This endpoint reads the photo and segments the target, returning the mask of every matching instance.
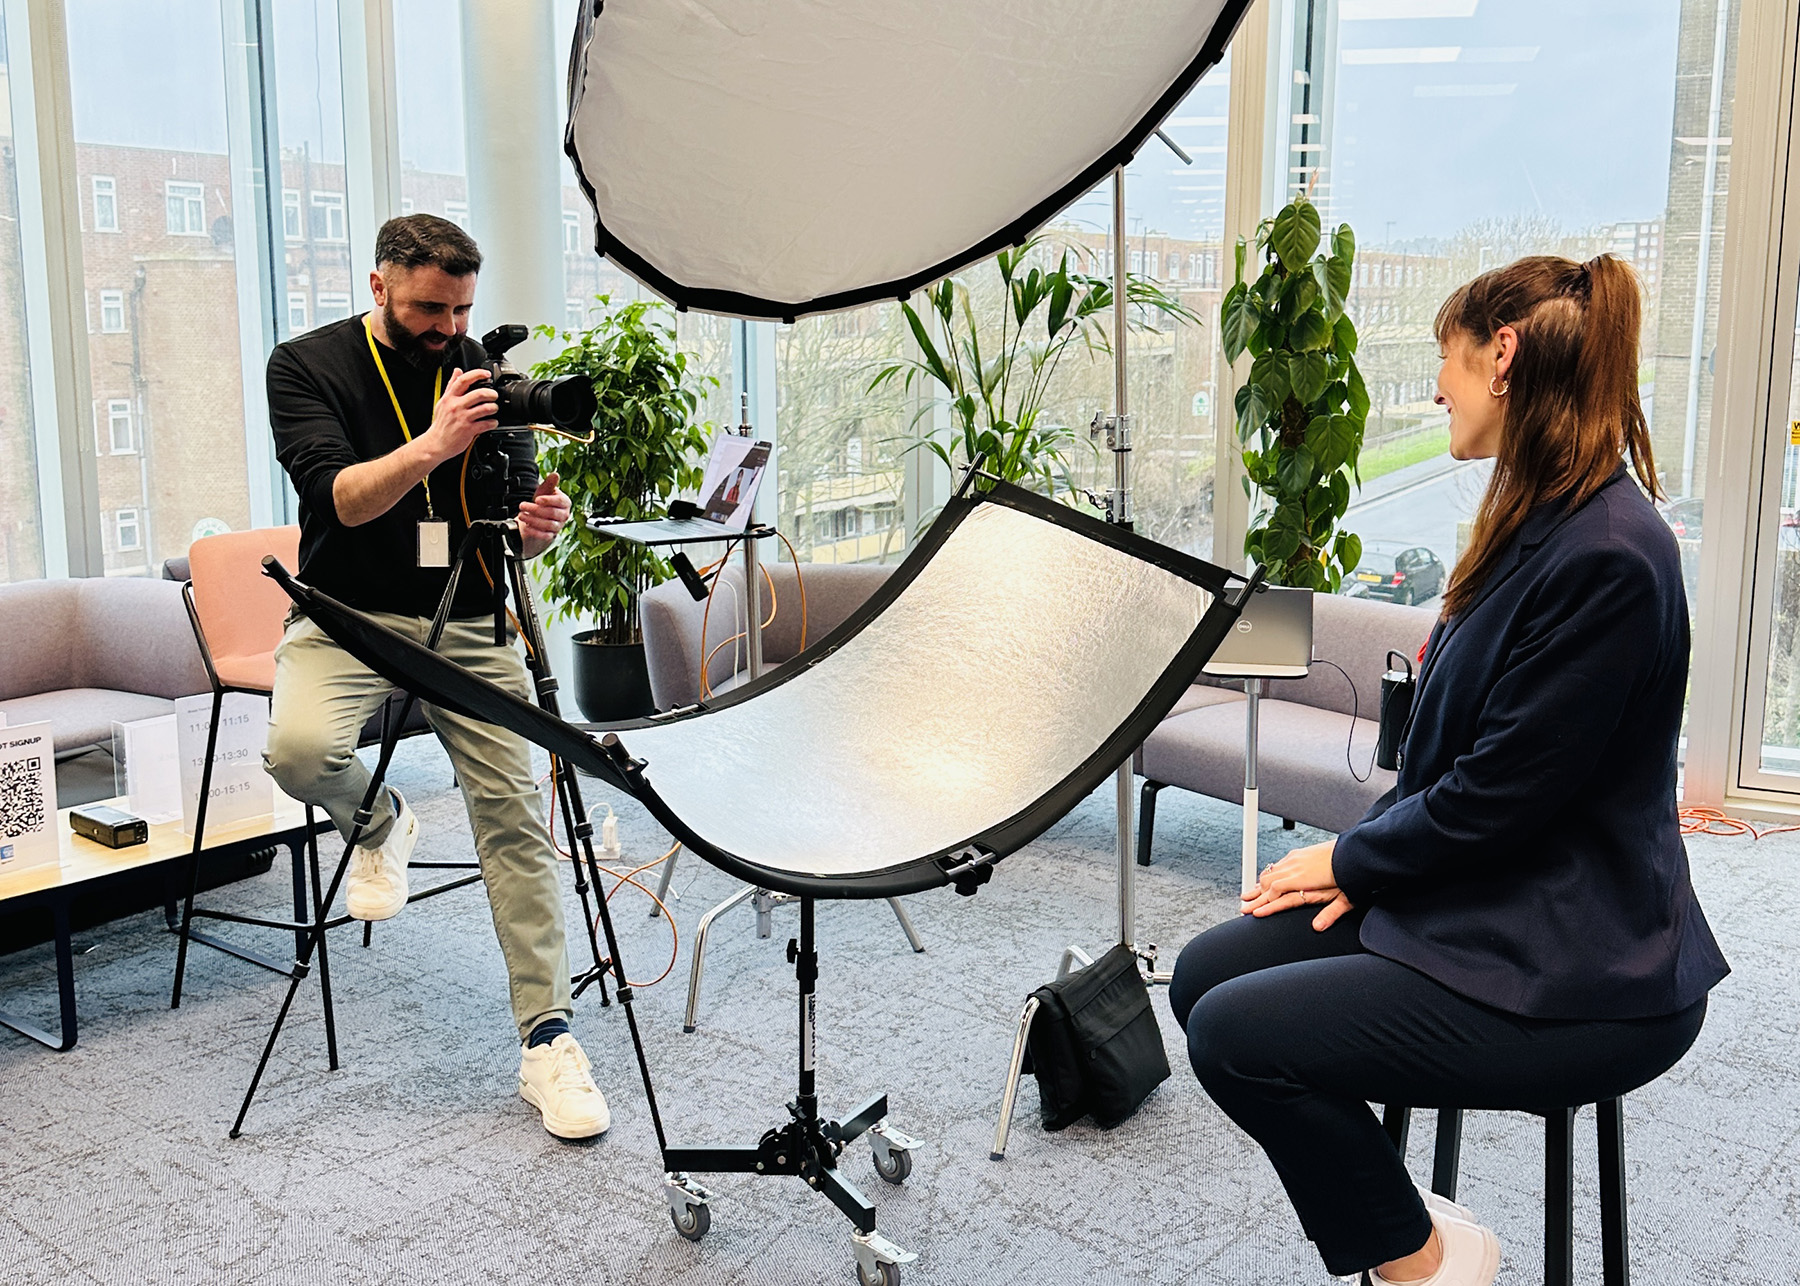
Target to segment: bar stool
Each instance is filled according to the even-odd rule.
[[[1573,1129],[1577,1107],[1546,1110],[1525,1109],[1545,1120],[1545,1201],[1544,1286],[1573,1286]],[[1605,1286],[1629,1286],[1629,1275],[1622,1097],[1596,1103],[1603,1279]],[[1431,1190],[1454,1202],[1456,1198],[1464,1109],[1444,1108],[1439,1110]],[[1405,1155],[1411,1108],[1389,1104],[1384,1111],[1383,1124],[1398,1150]]]

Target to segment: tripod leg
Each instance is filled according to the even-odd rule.
[[[726,900],[708,911],[702,918],[697,929],[690,974],[686,1015],[683,1029],[686,1034],[696,1031],[696,1018],[699,992],[704,972],[704,964],[707,941],[713,923],[720,915],[754,896],[757,891],[754,887],[746,886]]]
[[[925,948],[901,900],[897,897],[889,898],[888,902],[900,924],[910,946],[915,953],[923,953]]]
[[[662,905],[666,905],[669,898],[669,892],[680,852],[678,848],[663,864],[663,870],[660,877],[656,895],[657,901],[653,903],[649,914],[652,919],[661,915]]]
[[[313,895],[314,923],[318,926],[320,934],[318,948],[321,995],[328,1050],[329,1070],[339,1070],[339,1061],[327,942],[323,926],[327,917],[327,906],[321,901],[323,892],[318,856],[317,837],[313,827],[314,811],[310,804],[305,812],[308,830],[307,847]]]

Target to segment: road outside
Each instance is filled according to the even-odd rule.
[[[1447,572],[1453,569],[1457,553],[1457,523],[1472,517],[1491,472],[1491,461],[1456,461],[1446,454],[1401,469],[1373,481],[1354,496],[1342,525],[1368,542],[1393,541],[1428,548],[1444,565]]]

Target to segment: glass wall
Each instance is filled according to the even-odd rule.
[[[107,574],[153,574],[165,558],[184,553],[196,534],[248,526],[250,516],[239,349],[236,271],[237,236],[231,204],[221,13],[216,0],[149,0],[124,6],[93,0],[67,0],[67,25],[82,234],[91,384],[91,432],[97,463],[101,534]]]
[[[1760,566],[1771,566],[1771,574],[1759,576],[1758,598],[1772,603],[1759,755],[1746,748],[1745,759],[1763,772],[1788,777],[1800,775],[1800,307],[1795,306],[1792,333],[1781,337],[1776,350],[1788,349],[1787,373],[1776,381],[1770,426],[1781,434],[1780,471],[1765,484],[1765,520],[1772,520],[1776,527],[1773,549],[1765,538]],[[1777,494],[1767,495],[1771,485]]]
[[[37,460],[26,341],[25,294],[19,220],[17,157],[11,111],[11,80],[4,22],[5,4],[0,1],[0,583],[39,578],[45,574],[44,543],[37,487]]]
[[[1433,403],[1438,353],[1431,329],[1437,307],[1456,284],[1525,254],[1550,253],[1583,260],[1607,250],[1634,264],[1647,292],[1640,375],[1670,522],[1684,550],[1691,601],[1697,568],[1735,83],[1736,0],[1648,0],[1572,6],[1552,0],[1424,5],[1400,0],[1289,0],[1278,27],[1286,111],[1274,134],[1285,196],[1308,191],[1330,224],[1350,222],[1361,246],[1349,307],[1362,339],[1358,357],[1372,399],[1357,494],[1346,521],[1366,541],[1362,580],[1347,580],[1347,590],[1426,602],[1435,599],[1462,548],[1490,466],[1449,458],[1447,419]]]
[[[281,157],[280,227],[275,230],[276,244],[286,261],[285,293],[276,306],[277,336],[284,339],[351,314],[353,282],[369,258],[370,247],[352,247],[348,241],[348,213],[337,7],[333,0],[275,0],[273,11],[274,75]]]

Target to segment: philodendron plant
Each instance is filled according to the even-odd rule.
[[[1235,405],[1248,495],[1266,497],[1246,536],[1245,554],[1266,566],[1270,583],[1334,592],[1362,557],[1361,537],[1337,527],[1348,508],[1370,402],[1354,358],[1358,335],[1344,308],[1352,280],[1355,240],[1348,224],[1339,225],[1324,248],[1318,209],[1302,197],[1259,226],[1254,244],[1264,263],[1255,282],[1245,283],[1246,242],[1237,242],[1235,283],[1221,303],[1221,337],[1228,360],[1234,362],[1247,350],[1253,358],[1248,378],[1237,391]]]

